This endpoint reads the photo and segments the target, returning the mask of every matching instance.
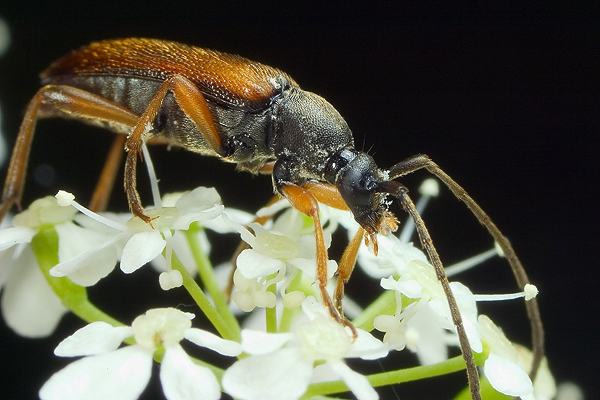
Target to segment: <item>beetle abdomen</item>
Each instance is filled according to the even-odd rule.
[[[123,76],[161,82],[176,74],[182,75],[197,85],[205,96],[234,108],[238,108],[250,111],[264,109],[286,84],[297,86],[291,77],[278,69],[248,60],[239,56],[200,48],[174,42],[151,39],[130,38],[95,42],[72,52],[56,61],[40,75],[44,83],[50,83],[63,76]]]

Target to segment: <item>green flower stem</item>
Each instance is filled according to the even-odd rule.
[[[266,331],[270,333],[276,333],[278,325],[277,318],[277,305],[265,308],[266,327]],[[276,294],[276,283],[272,283],[267,289],[267,291]]]
[[[449,374],[465,369],[465,363],[462,355],[448,359],[440,363],[390,371],[366,376],[369,382],[374,387],[378,387],[420,380]],[[340,393],[349,391],[349,389],[343,381],[333,381],[329,382],[324,382],[311,385],[301,399],[306,400],[314,396]],[[475,354],[475,365],[482,365],[488,355],[484,353]]]
[[[209,368],[215,375],[220,382],[225,371],[222,369],[205,361],[189,356],[190,358],[195,364]],[[154,355],[154,359],[157,363],[161,363],[164,356],[165,351],[164,347],[160,346],[155,350]]]
[[[297,308],[290,308],[284,307],[283,310],[279,325],[279,327],[278,331],[281,332],[287,332],[290,330],[291,324],[295,315],[297,311]]]
[[[86,289],[72,282],[67,278],[58,278],[50,275],[49,270],[53,267],[58,264],[58,236],[53,226],[42,227],[38,233],[33,238],[31,244],[35,257],[45,278],[56,295],[60,298],[63,305],[84,321],[88,322],[103,321],[115,326],[123,325],[123,324],[98,308],[94,304],[89,301]]]
[[[509,400],[513,398],[503,394],[495,390],[491,385],[487,379],[483,378],[480,381],[480,391],[482,399],[491,400]],[[469,388],[467,385],[453,400],[471,400],[471,393]]]
[[[51,288],[65,306],[79,318],[89,323],[100,321],[108,323],[114,326],[124,326],[124,324],[103,311],[90,302],[85,288],[78,285],[72,282],[67,278],[60,278],[51,276],[49,270],[53,267],[58,264],[58,236],[53,226],[49,226],[40,228],[39,233],[34,236],[31,243],[32,249],[41,271]],[[193,361],[199,365],[207,367],[213,371],[219,380],[223,376],[224,370],[204,361],[191,357]],[[154,353],[154,358],[157,362],[161,361],[164,353],[164,349],[159,349]],[[124,341],[128,344],[135,344],[134,338],[128,338]]]
[[[229,308],[228,301],[216,278],[212,264],[209,259],[201,248],[196,236],[202,229],[195,222],[185,234],[193,256],[196,263],[200,278],[206,289],[213,301],[218,312],[225,321],[231,331],[235,333],[235,338],[239,339],[240,335],[240,327],[237,320]]]
[[[384,314],[393,315],[396,311],[396,306],[395,291],[387,290],[374,301],[357,317],[353,320],[353,324],[358,328],[365,330],[369,332],[374,329],[373,322],[376,316]]]
[[[280,321],[279,328],[279,332],[286,332],[290,329],[293,318],[297,312],[297,307],[291,308],[284,307]],[[286,290],[286,292],[291,292],[297,290],[302,290],[306,295],[306,291],[302,287],[302,270],[296,270],[291,280],[289,285]]]
[[[176,256],[174,253],[172,259],[172,265],[173,269],[178,271],[182,274],[184,288],[185,288],[201,310],[223,338],[233,340],[239,340],[239,332],[233,331],[225,321],[221,315],[213,305],[208,297],[199,286],[183,265]]]

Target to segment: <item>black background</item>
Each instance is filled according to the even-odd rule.
[[[238,54],[281,68],[291,74],[304,88],[325,96],[344,116],[355,134],[357,147],[369,149],[383,168],[415,153],[427,153],[468,189],[511,239],[541,292],[539,299],[546,325],[548,356],[557,381],[571,380],[583,386],[588,398],[597,398],[597,267],[597,164],[596,160],[600,105],[598,77],[600,32],[597,13],[587,9],[553,9],[541,4],[522,8],[476,4],[428,9],[382,5],[369,2],[353,8],[317,5],[254,4],[250,10],[231,5],[205,7],[198,1],[180,5],[118,4],[40,6],[25,2],[0,6],[0,12],[12,30],[11,50],[0,60],[0,99],[8,141],[12,144],[25,106],[38,87],[37,75],[53,58],[95,39],[136,36],[170,39]],[[30,171],[43,171],[50,164],[56,173],[43,184],[32,179],[26,190],[26,202],[61,188],[73,191],[82,202],[89,198],[111,137],[104,132],[68,121],[41,122],[33,149]],[[179,151],[155,150],[155,159],[163,190],[189,189],[198,185],[216,186],[227,204],[253,210],[270,195],[270,180],[233,172],[232,166]],[[22,340],[2,324],[0,334],[3,399],[32,399],[42,382],[64,362],[51,357],[51,347],[81,324],[70,316],[61,325],[61,332],[47,340]],[[425,215],[444,260],[454,262],[489,247],[491,240],[445,190]],[[123,283],[118,271],[95,292],[108,309],[126,320],[150,305],[167,305],[152,274],[141,272],[135,283]],[[493,262],[459,278],[479,293],[515,290],[507,268],[502,262]],[[482,308],[507,328],[509,337],[528,343],[521,305],[499,304]],[[397,388],[400,398],[448,398],[461,384],[442,380],[440,384],[411,384]],[[370,282],[351,286],[356,296],[370,298],[377,285]],[[124,209],[124,198],[119,185],[113,197],[112,209]],[[405,183],[415,191],[424,175],[407,178]],[[423,389],[434,390],[435,395],[424,396]],[[152,300],[139,301],[140,294]]]

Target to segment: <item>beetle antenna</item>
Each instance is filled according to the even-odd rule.
[[[397,181],[386,181],[378,184],[379,188],[382,192],[388,193],[397,198],[400,202],[403,208],[413,219],[421,244],[425,250],[434,268],[437,278],[443,289],[448,302],[453,322],[456,328],[460,346],[466,365],[468,380],[471,393],[472,399],[476,400],[480,400],[479,375],[475,363],[473,355],[466,333],[456,300],[451,290],[443,265],[425,224],[415,206],[412,200],[408,195],[408,189]]]
[[[488,215],[466,191],[466,190],[441,169],[437,164],[426,155],[419,154],[409,158],[393,166],[389,171],[389,179],[394,179],[417,171],[421,169],[425,169],[444,183],[458,200],[462,202],[485,228],[500,247],[510,266],[519,288],[524,288],[530,281],[525,269],[510,242],[503,234]],[[541,362],[544,356],[544,330],[538,303],[535,298],[525,302],[526,310],[530,323],[533,358],[529,377],[534,381]]]

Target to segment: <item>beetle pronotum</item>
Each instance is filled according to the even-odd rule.
[[[161,40],[131,38],[96,42],[72,52],[53,63],[41,75],[43,85],[29,103],[14,148],[3,192],[0,217],[21,200],[30,150],[37,119],[45,117],[63,117],[103,126],[119,134],[111,150],[92,200],[92,209],[104,209],[120,162],[123,145],[126,151],[124,186],[132,213],[150,223],[150,218],[145,215],[136,186],[136,163],[144,142],[168,144],[235,163],[240,170],[271,174],[275,191],[289,200],[292,206],[313,219],[317,248],[317,277],[322,299],[334,319],[353,328],[340,311],[344,284],[350,278],[359,245],[365,237],[376,246],[377,233],[387,234],[396,228],[396,219],[388,209],[386,197],[394,197],[414,220],[419,236],[446,294],[466,364],[472,398],[480,399],[478,375],[455,299],[450,289],[442,264],[425,225],[408,194],[408,190],[395,179],[423,168],[437,177],[465,204],[501,247],[521,288],[530,281],[509,241],[465,190],[427,156],[419,155],[406,159],[387,170],[379,169],[371,156],[355,149],[352,134],[346,122],[331,104],[316,94],[302,90],[290,76],[280,70],[233,55]],[[327,291],[327,254],[318,212],[318,202],[351,211],[361,227],[344,252],[338,270],[339,278],[333,301]],[[535,376],[544,352],[543,329],[536,299],[525,303],[531,323],[534,360],[531,375]]]

